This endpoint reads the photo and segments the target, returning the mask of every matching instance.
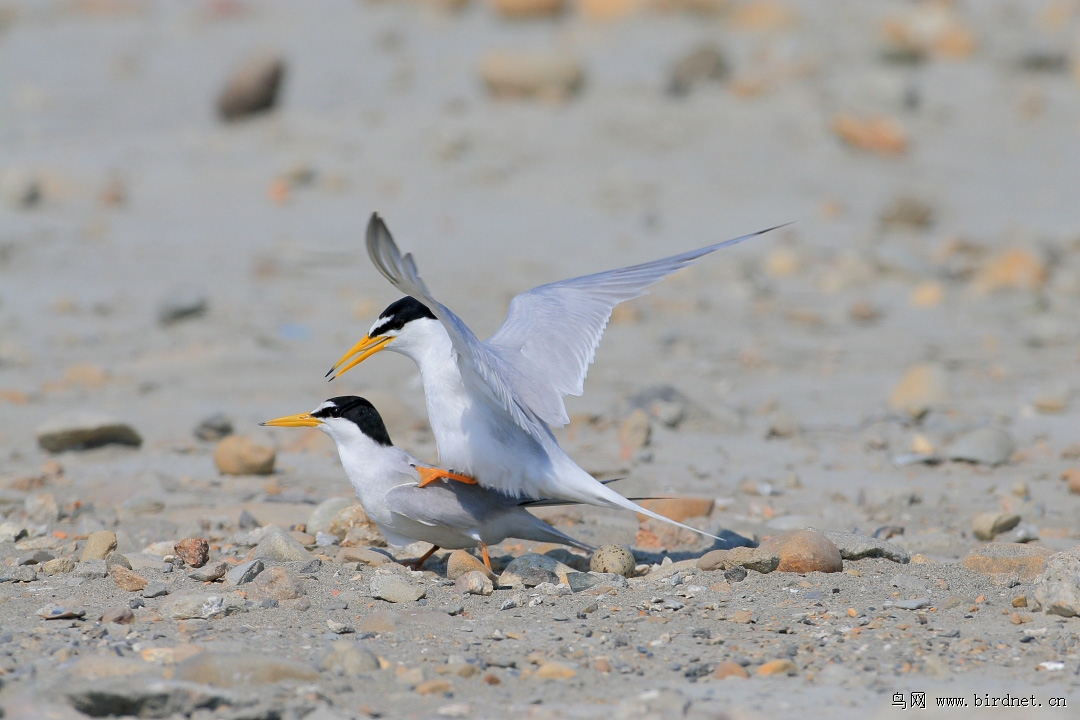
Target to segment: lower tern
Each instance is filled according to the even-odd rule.
[[[353,395],[328,399],[311,412],[277,418],[261,424],[276,427],[318,427],[335,442],[343,468],[366,514],[392,546],[403,546],[419,540],[432,543],[434,547],[412,564],[418,569],[438,548],[480,548],[485,565],[491,569],[487,545],[501,542],[508,537],[567,545],[590,552],[593,548],[557,530],[524,509],[529,503],[474,484],[467,484],[468,478],[449,473],[457,482],[441,483],[421,490],[421,482],[446,474],[424,463],[392,444],[380,415],[368,400]]]
[[[331,368],[332,380],[384,348],[408,356],[418,365],[424,386],[428,415],[442,465],[476,479],[481,485],[510,496],[558,499],[632,511],[713,537],[644,508],[602,484],[575,463],[558,445],[549,426],[563,426],[569,421],[562,398],[581,394],[586,373],[613,309],[618,303],[644,295],[647,287],[708,254],[772,230],[765,230],[655,261],[540,286],[514,297],[499,331],[481,342],[460,318],[434,298],[419,275],[411,254],[402,255],[382,219],[373,213],[366,232],[366,250],[377,269],[398,290],[407,295],[386,308],[365,335]]]

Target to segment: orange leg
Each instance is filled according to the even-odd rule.
[[[474,478],[454,473],[443,469],[437,468],[415,467],[421,481],[418,486],[422,488],[442,479],[447,479],[452,480],[466,484],[478,484]]]
[[[437,551],[441,548],[438,546],[433,545],[422,557],[413,561],[409,561],[404,564],[414,570],[420,570],[425,562]]]
[[[491,565],[488,550],[486,544],[481,542],[479,545],[483,561],[488,570],[493,572],[493,569]]]

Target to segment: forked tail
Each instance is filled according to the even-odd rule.
[[[590,485],[582,489],[588,496],[575,499],[581,502],[603,507],[629,510],[666,523],[685,529],[715,540],[723,539],[704,531],[676,521],[642,507],[631,500],[621,495],[600,482],[593,481]]]

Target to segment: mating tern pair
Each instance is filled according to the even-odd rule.
[[[369,331],[326,374],[334,379],[385,348],[415,361],[423,379],[429,420],[444,469],[427,467],[386,442],[372,441],[374,434],[352,419],[351,426],[329,420],[346,419],[334,399],[312,413],[269,421],[267,425],[316,424],[336,441],[341,460],[365,509],[372,503],[372,517],[391,543],[421,539],[450,548],[469,540],[483,548],[488,539],[510,530],[515,538],[534,539],[535,534],[554,533],[563,538],[555,541],[582,546],[539,520],[507,523],[524,515],[519,498],[580,503],[632,511],[717,539],[712,535],[652,512],[609,488],[578,466],[559,446],[550,428],[568,423],[563,397],[582,394],[585,376],[612,311],[618,303],[641,296],[649,286],[706,255],[776,228],[772,228],[659,260],[540,286],[513,298],[501,329],[481,342],[462,320],[430,294],[410,254],[402,255],[381,218],[373,214],[365,236],[368,253],[375,266],[405,297],[386,307]],[[441,478],[457,482],[439,484],[440,499],[420,500],[418,493],[436,490],[424,487]]]

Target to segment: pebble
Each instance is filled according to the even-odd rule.
[[[174,551],[187,565],[195,568],[199,568],[206,564],[209,558],[209,544],[205,539],[199,538],[185,538],[176,543]]]
[[[144,598],[149,599],[163,596],[168,594],[168,589],[164,582],[158,580],[154,580],[149,582],[140,595]]]
[[[523,585],[527,588],[533,588],[545,583],[554,584],[559,584],[559,579],[554,573],[549,570],[537,567],[530,567],[519,573]]]
[[[697,562],[697,568],[704,571],[717,570],[728,570],[740,566],[746,569],[765,574],[776,570],[780,563],[780,557],[776,552],[763,548],[736,547],[729,550],[715,550],[705,554]]]
[[[199,582],[210,582],[218,580],[225,576],[229,568],[228,564],[224,562],[214,562],[206,565],[188,574],[188,577]]]
[[[712,674],[715,679],[725,679],[731,677],[745,679],[749,678],[749,673],[739,664],[728,659],[717,664]]]
[[[53,603],[45,606],[39,609],[36,614],[46,620],[67,619],[82,619],[86,614],[86,610],[69,605],[57,603]]]
[[[178,289],[172,291],[160,302],[157,313],[157,318],[160,325],[168,326],[184,320],[196,318],[205,314],[208,308],[208,301],[205,295],[200,292],[189,289]]]
[[[122,589],[129,592],[136,592],[144,590],[148,583],[147,579],[137,574],[131,570],[120,565],[115,565],[109,568],[109,573],[116,585]]]
[[[80,411],[70,413],[50,419],[37,428],[36,435],[38,443],[43,450],[55,453],[72,450],[83,450],[111,444],[117,444],[138,447],[142,442],[142,438],[131,426],[106,415]]]
[[[699,46],[679,59],[672,69],[668,86],[668,94],[675,96],[682,96],[688,94],[695,85],[708,81],[720,82],[728,78],[729,69],[724,57],[720,50],[716,45],[709,43]]]
[[[601,573],[611,573],[626,577],[633,577],[636,565],[635,559],[630,549],[624,546],[607,544],[598,547],[593,554],[589,566],[590,571]]]
[[[7,582],[33,582],[37,580],[37,570],[32,566],[24,565],[22,566],[6,566],[0,567],[0,583]]]
[[[246,437],[231,435],[218,442],[213,452],[213,460],[219,472],[228,475],[267,475],[273,471],[276,453],[272,447],[260,444]]]
[[[771,537],[760,545],[760,549],[776,553],[780,559],[777,570],[781,572],[790,572],[805,573],[818,571],[830,573],[843,571],[843,560],[837,547],[825,536],[817,532],[809,530],[795,530]]]
[[[55,555],[47,550],[36,550],[27,555],[16,556],[14,565],[18,566],[31,565],[37,565],[46,563],[51,560],[55,559]]]
[[[582,88],[584,72],[580,64],[573,58],[560,54],[505,50],[488,52],[482,59],[479,72],[482,80],[491,95],[498,99],[521,98],[535,98],[553,102],[567,100]]]
[[[44,574],[49,575],[65,574],[70,573],[75,569],[76,565],[75,561],[69,557],[59,557],[44,563],[41,568]]]
[[[565,680],[573,677],[578,673],[572,668],[559,662],[544,662],[534,671],[534,676],[540,679],[561,680]]]
[[[368,518],[362,507],[357,504],[353,504],[339,511],[327,527],[328,532],[343,540],[342,545],[366,545],[385,546],[385,541],[375,526]]]
[[[766,662],[757,668],[757,674],[761,676],[782,675],[795,675],[797,672],[797,666],[789,659],[785,658]]]
[[[80,555],[80,561],[83,562],[90,560],[103,560],[111,552],[117,548],[117,537],[113,531],[102,530],[91,533],[87,538]]]
[[[197,439],[208,442],[216,442],[232,434],[234,430],[232,420],[223,414],[219,412],[204,418],[194,429],[193,434]]]
[[[109,572],[104,560],[87,560],[76,564],[74,571],[76,576],[88,579],[98,579],[106,577]]]
[[[369,588],[372,597],[394,603],[405,603],[417,601],[426,594],[424,590],[406,582],[398,577],[391,575],[379,575],[371,579]]]
[[[238,606],[230,605],[222,595],[201,593],[187,593],[173,596],[161,606],[161,613],[176,620],[197,619],[207,620],[230,614],[239,610]]]
[[[491,571],[489,571],[483,563],[470,553],[463,549],[453,550],[447,561],[446,577],[451,580],[455,580],[464,575],[471,572],[479,572],[485,575],[491,575]]]
[[[311,511],[306,524],[306,532],[312,535],[316,535],[320,532],[330,532],[331,523],[345,509],[356,506],[355,498],[341,497],[334,497],[320,503]],[[343,539],[348,528],[344,528],[342,532],[334,534]]]
[[[225,688],[245,689],[253,685],[273,684],[288,680],[311,682],[319,679],[318,673],[308,665],[291,660],[250,652],[216,652],[208,651],[193,656],[176,665],[171,676],[176,680]]]
[[[262,523],[249,511],[245,509],[240,512],[237,521],[237,527],[241,530],[250,530],[258,528],[262,526]]]
[[[567,582],[567,574],[574,572],[572,568],[548,556],[528,553],[513,560],[504,570],[498,580],[500,586],[509,587],[517,587],[525,585],[521,574],[528,568],[537,567],[554,573],[560,582]]]
[[[247,598],[253,601],[274,600],[278,601],[293,600],[306,594],[306,589],[303,581],[298,574],[280,566],[275,566],[267,569],[257,575],[246,590]]]
[[[567,574],[567,582],[570,588],[571,592],[576,593],[587,590],[600,584],[601,582],[600,578],[591,573],[572,572]]]
[[[746,568],[740,565],[736,565],[724,571],[724,578],[729,583],[736,583],[744,581],[749,573]]]
[[[949,459],[963,461],[992,466],[997,466],[1007,461],[1015,449],[1015,445],[1010,435],[1003,430],[993,427],[982,427],[958,435],[947,448],[946,454]]]
[[[220,117],[228,121],[241,119],[269,111],[275,106],[285,71],[285,63],[280,57],[260,56],[251,59],[232,73],[225,84],[217,100],[217,110]]]
[[[1065,551],[1054,553],[1047,561],[1045,571],[1036,579],[1034,596],[1048,614],[1069,617],[1080,616],[1080,546],[1075,546]]]
[[[128,570],[133,570],[132,564],[125,555],[112,551],[104,559],[107,569],[115,565],[118,565],[127,569]]]
[[[948,378],[943,366],[933,363],[915,365],[907,369],[901,379],[890,395],[888,403],[891,408],[908,413],[911,417],[918,418],[926,414],[930,409],[940,406],[949,399]]]
[[[377,656],[372,652],[349,640],[338,640],[331,643],[329,651],[320,659],[318,667],[322,670],[339,675],[352,676],[379,670],[380,664]]]
[[[264,558],[280,562],[308,561],[312,559],[312,555],[308,552],[304,546],[285,530],[275,525],[268,525],[262,539],[252,552],[256,558]]]
[[[1048,276],[1048,270],[1044,261],[1028,248],[1014,248],[989,257],[979,268],[972,282],[972,286],[977,292],[986,293],[1007,290],[1035,291],[1042,287]]]
[[[998,535],[1013,529],[1020,523],[1021,518],[1018,514],[990,512],[976,514],[972,522],[972,530],[977,539],[985,541],[991,541]]]
[[[264,563],[260,560],[256,559],[239,564],[226,572],[224,576],[227,584],[236,586],[252,582],[264,569]]]
[[[332,619],[327,619],[327,627],[329,631],[335,634],[350,634],[355,632],[355,628],[353,626],[338,622]]]
[[[1017,544],[994,543],[972,550],[960,563],[967,569],[984,575],[995,576],[1005,576],[1014,575],[1025,581],[1032,580],[1045,571],[1051,551],[1043,547]]]
[[[100,619],[102,623],[131,624],[134,620],[134,614],[130,608],[121,606],[109,610],[102,614]]]
[[[882,557],[897,563],[908,564],[911,559],[910,553],[901,547],[884,539],[866,536],[858,533],[854,533],[834,531],[825,531],[820,533],[830,540],[836,546],[844,560],[857,560],[875,557]]]

